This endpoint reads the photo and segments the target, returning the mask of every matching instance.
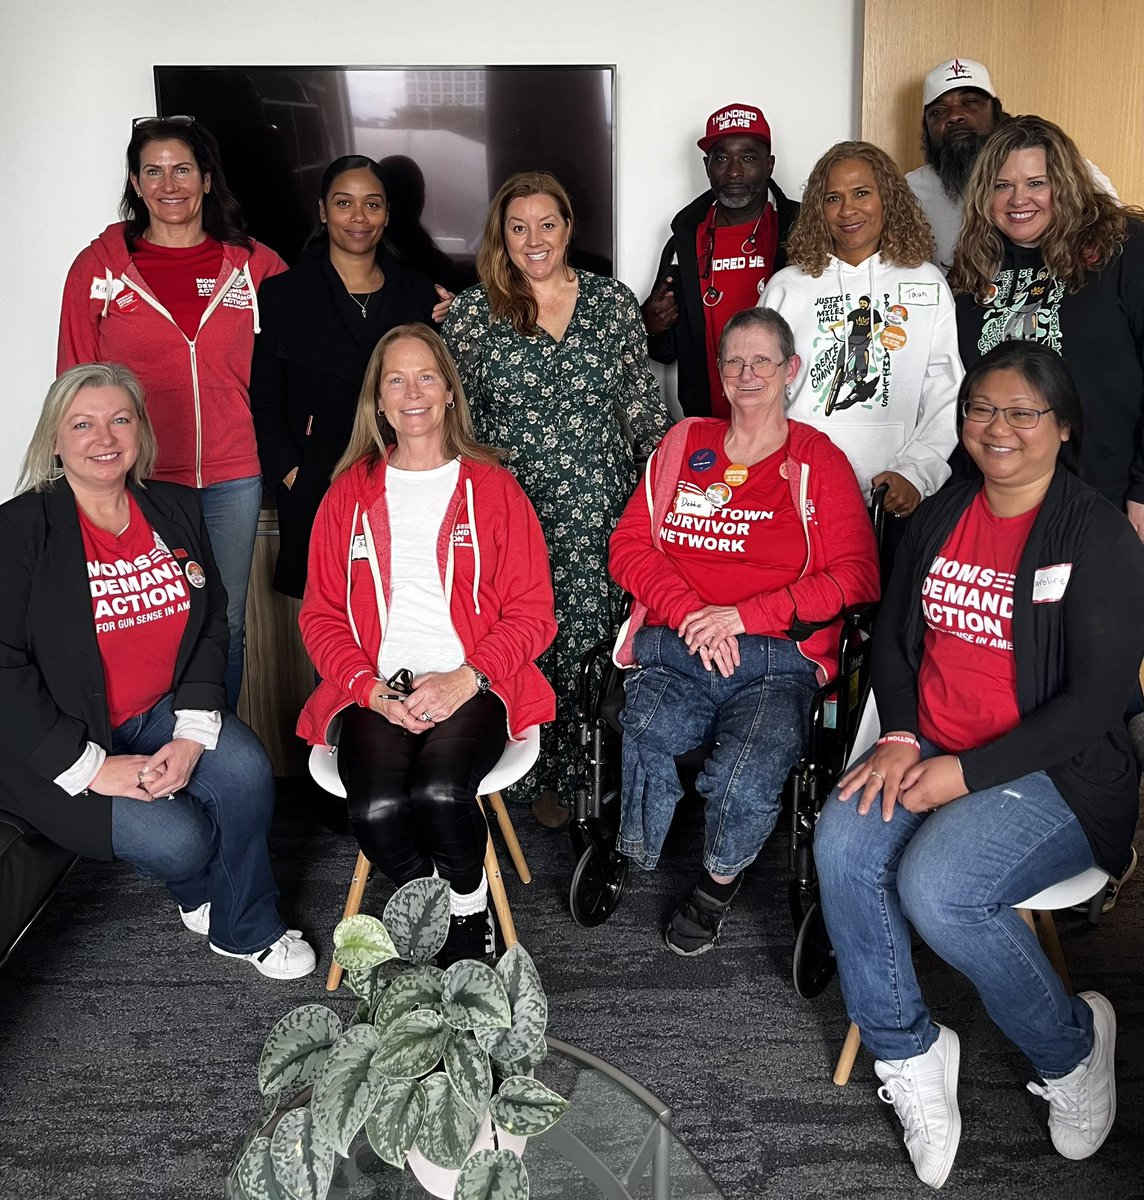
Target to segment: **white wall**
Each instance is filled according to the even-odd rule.
[[[773,129],[777,183],[797,196],[814,160],[831,142],[857,134],[862,0],[577,0],[572,4],[513,3],[509,0],[382,0],[345,6],[314,0],[183,0],[177,4],[130,4],[117,0],[4,0],[0,21],[0,256],[5,276],[0,331],[0,498],[11,494],[21,457],[52,374],[60,292],[70,260],[114,218],[131,118],[154,112],[153,64],[420,64],[615,63],[618,68],[618,274],[642,299],[650,285],[671,215],[706,185],[696,141],[708,113],[733,100],[762,106]]]

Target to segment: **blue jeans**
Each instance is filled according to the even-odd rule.
[[[204,519],[220,578],[228,595],[227,620],[230,640],[225,678],[228,707],[233,710],[237,707],[243,676],[245,637],[245,619],[247,592],[262,496],[262,480],[256,476],[216,483],[199,490]]]
[[[144,801],[123,797],[112,798],[112,846],[115,857],[135,865],[142,873],[162,879],[183,910],[192,910],[210,901],[210,941],[233,953],[253,953],[275,942],[286,930],[277,910],[277,892],[266,843],[274,805],[274,785],[271,765],[259,739],[236,717],[227,711],[216,750],[203,752],[187,787],[173,797]],[[175,722],[169,695],[147,712],[129,719],[113,731],[110,754],[152,754],[172,740]]]
[[[709,672],[670,627],[647,627],[637,632],[632,649],[640,666],[625,677],[626,704],[621,719],[623,726],[621,826],[618,849],[646,870],[656,866],[674,811],[683,792],[673,758],[708,742],[716,743],[695,785],[705,800],[706,831],[703,862],[712,875],[735,876],[754,860],[774,826],[779,810],[781,789],[804,744],[811,701],[817,686],[814,666],[786,639],[749,635],[738,637],[742,665],[726,680],[715,669]]]
[[[961,797],[929,813],[914,814],[897,805],[889,822],[880,819],[880,796],[865,817],[857,814],[857,796],[843,803],[833,793],[820,814],[814,844],[824,917],[836,954],[846,1006],[868,1049],[880,1060],[904,1059],[925,1053],[938,1033],[921,997],[911,954],[909,924],[938,955],[973,982],[991,1019],[1023,1051],[1044,1079],[1066,1075],[1090,1052],[1093,1042],[1091,1009],[1080,999],[1069,996],[1035,936],[1012,906],[1051,885],[1093,866],[1093,856],[1080,824],[1047,775],[1039,771],[1005,784]],[[923,741],[923,758],[943,752]]]

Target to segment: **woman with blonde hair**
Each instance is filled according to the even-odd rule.
[[[483,440],[507,448],[509,465],[534,503],[551,551],[559,633],[544,668],[558,696],[557,723],[543,738],[539,766],[530,780],[542,793],[536,813],[545,824],[562,824],[572,800],[578,754],[575,719],[575,683],[582,653],[614,632],[619,596],[607,573],[608,538],[634,485],[633,452],[623,424],[638,444],[650,449],[668,427],[668,417],[646,359],[646,335],[635,296],[619,281],[571,268],[568,257],[574,222],[568,193],[553,176],[537,171],[512,175],[494,197],[487,216],[477,263],[481,284],[459,295],[442,332],[455,356],[472,405],[475,427]]]
[[[297,732],[311,744],[338,745],[338,769],[347,791],[350,822],[365,855],[397,885],[435,873],[450,882],[453,919],[442,964],[486,953],[490,929],[483,861],[488,828],[475,801],[478,784],[503,753],[506,740],[554,717],[553,693],[533,661],[550,643],[555,632],[551,581],[543,536],[530,503],[511,473],[498,465],[499,453],[475,440],[459,375],[440,337],[423,324],[407,324],[389,331],[378,344],[367,367],[350,441],[316,517],[300,621],[303,640],[322,681],[303,709]]]
[[[1056,125],[1038,116],[1017,116],[997,129],[981,151],[966,191],[964,224],[949,282],[956,295],[962,358],[970,364],[1006,340],[1028,340],[1047,346],[1063,358],[1077,382],[1085,414],[1086,438],[1080,462],[1080,475],[1126,513],[1139,534],[1144,538],[1144,453],[1138,433],[1144,396],[1144,210],[1121,207],[1097,186],[1075,143]]]
[[[932,235],[921,210],[900,171],[886,153],[868,142],[838,142],[819,159],[809,177],[799,216],[787,241],[789,266],[775,275],[758,303],[781,312],[791,325],[803,364],[789,391],[788,415],[825,432],[849,458],[864,492],[887,484],[886,511],[905,518],[949,477],[946,460],[956,444],[955,401],[963,371],[958,353],[953,299],[939,270],[930,263]]]

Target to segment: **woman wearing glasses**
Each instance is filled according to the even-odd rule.
[[[635,600],[616,651],[617,663],[634,668],[625,681],[620,850],[646,870],[655,867],[682,788],[673,758],[705,743],[715,744],[695,785],[707,807],[703,871],[670,920],[665,942],[678,955],[697,955],[714,947],[729,905],[778,818],[780,790],[804,743],[812,695],[834,672],[843,609],[878,599],[878,564],[871,523],[846,457],[823,434],[784,415],[784,390],[801,368],[788,324],[771,309],[747,309],[727,322],[718,358],[731,418],[691,418],[675,426],[661,442],[611,539],[610,570]]]
[[[1087,1158],[1103,1143],[1115,1114],[1115,1015],[1107,999],[1092,991],[1070,996],[1013,904],[1096,864],[1116,876],[1127,864],[1137,819],[1137,774],[1122,716],[1144,648],[1144,552],[1125,516],[1073,473],[1082,453],[1082,405],[1062,359],[1043,346],[1010,341],[972,366],[961,387],[962,443],[982,478],[949,486],[922,506],[903,542],[874,637],[873,681],[883,733],[873,751],[848,773],[820,816],[814,844],[823,906],[850,1015],[876,1059],[882,1098],[896,1107],[916,1171],[924,1182],[940,1188],[952,1165],[962,1127],[956,1097],[960,1049],[956,1032],[934,1023],[921,996],[912,963],[910,925],[937,954],[972,980],[990,1016],[1026,1056],[1044,1082],[1029,1087],[1048,1101],[1053,1145],[1067,1159]]]
[[[955,398],[962,373],[952,297],[940,271],[930,263],[933,236],[911,191],[889,155],[867,142],[841,142],[825,153],[810,173],[799,216],[786,243],[789,266],[775,274],[759,302],[780,312],[790,323],[804,358],[792,386],[788,414],[825,432],[846,453],[864,491],[887,483],[885,510],[897,517],[909,516],[923,498],[934,493],[950,475],[946,461],[956,444]]]
[[[498,465],[499,452],[476,442],[458,372],[439,336],[422,324],[406,324],[383,336],[367,365],[351,438],[315,520],[300,622],[303,640],[322,681],[303,709],[297,732],[310,743],[338,745],[338,769],[347,791],[350,822],[365,855],[396,884],[436,873],[450,883],[452,922],[441,965],[484,954],[490,929],[483,861],[488,828],[475,801],[478,784],[502,754],[506,741],[554,717],[554,694],[534,662],[555,636],[552,587],[544,539],[531,505],[511,473]]]
[[[127,150],[127,176],[120,205],[123,222],[110,225],[73,263],[64,286],[58,348],[58,372],[83,362],[106,361],[127,364],[143,384],[160,451],[153,477],[199,489],[205,521],[226,593],[229,642],[226,683],[228,705],[235,707],[242,681],[246,595],[262,490],[248,391],[254,337],[259,328],[257,290],[264,279],[286,269],[278,253],[246,236],[241,211],[225,183],[214,137],[191,117],[137,119]]]

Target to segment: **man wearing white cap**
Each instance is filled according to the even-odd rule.
[[[726,416],[729,412],[718,371],[716,350],[724,327],[733,314],[756,305],[761,292],[775,271],[785,265],[785,240],[799,210],[799,203],[788,200],[771,178],[774,162],[769,124],[759,107],[736,102],[719,109],[708,118],[705,135],[697,141],[711,187],[676,214],[671,223],[672,234],[662,253],[653,291],[642,307],[650,357],[662,363],[678,362],[678,397],[685,416]]]
[[[948,273],[962,224],[963,194],[979,152],[996,125],[1007,118],[984,64],[958,56],[938,64],[926,76],[923,91],[923,120],[922,141],[927,164],[907,174],[906,179],[922,207],[934,232],[936,264]],[[1088,164],[1098,185],[1116,198],[1114,186],[1092,163]]]

